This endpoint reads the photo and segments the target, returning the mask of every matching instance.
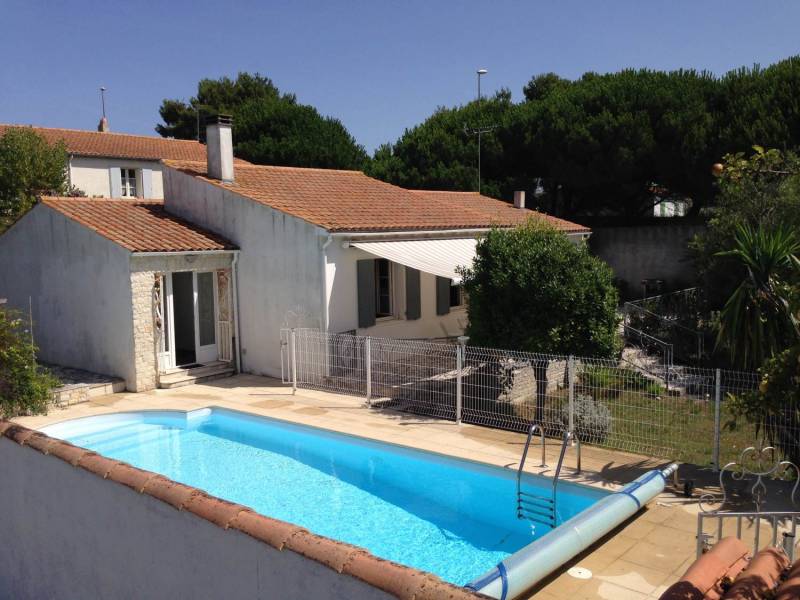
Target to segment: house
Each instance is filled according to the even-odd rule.
[[[12,307],[33,309],[34,337],[45,361],[125,378],[129,390],[150,389],[156,385],[158,373],[168,372],[169,356],[175,356],[174,362],[185,364],[232,361],[233,309],[232,271],[237,249],[232,243],[167,213],[161,201],[125,199],[44,198],[0,237],[0,255],[4,256],[0,274],[0,286]],[[165,296],[169,294],[173,305],[165,306]],[[154,337],[165,330],[164,340]]]
[[[9,296],[9,303],[26,309],[31,298],[37,340],[43,359],[124,377],[131,391],[167,384],[175,371],[190,365],[234,366],[242,371],[276,376],[281,374],[280,329],[290,327],[307,327],[379,337],[438,338],[459,336],[466,326],[466,300],[459,284],[459,267],[471,265],[477,240],[492,227],[515,227],[530,218],[545,219],[578,242],[590,234],[585,227],[526,209],[521,194],[512,205],[474,193],[407,190],[352,171],[250,165],[233,160],[230,119],[221,117],[207,127],[207,153],[203,160],[166,159],[161,162],[164,191],[163,204],[132,200],[45,198],[0,238],[0,254],[10,258],[0,263],[0,295]]]
[[[0,124],[0,137],[12,127],[29,127],[50,143],[63,142],[69,155],[68,172],[69,183],[91,197],[116,197],[155,199],[163,199],[162,166],[161,159],[185,160],[205,160],[206,146],[194,140],[182,140],[160,137],[114,133],[105,129],[96,131]],[[247,162],[236,159],[240,163]]]

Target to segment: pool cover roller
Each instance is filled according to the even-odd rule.
[[[658,469],[647,472],[621,489],[603,498],[593,505],[510,556],[484,575],[469,583],[466,587],[499,600],[512,600],[584,550],[632,516],[664,490],[667,478],[675,472],[678,465],[674,463],[662,470]]]

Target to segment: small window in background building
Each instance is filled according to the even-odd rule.
[[[462,306],[464,303],[464,293],[463,286],[459,285],[450,285],[450,303],[450,308]]]
[[[131,169],[121,168],[121,193],[122,197],[137,197],[136,178],[136,169]]]
[[[375,305],[376,309],[376,317],[387,317],[392,316],[392,288],[391,265],[390,261],[383,259],[377,259],[375,262],[375,273],[376,301]]]

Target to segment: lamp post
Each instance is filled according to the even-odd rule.
[[[481,187],[481,136],[482,132],[479,126],[477,130],[478,154],[478,192],[480,195]],[[479,114],[480,117],[481,99],[481,77],[487,73],[487,69],[477,69],[477,95]]]
[[[478,154],[477,175],[477,189],[479,194],[481,190],[481,135],[494,129],[496,126],[483,126],[479,124],[477,127],[470,128],[465,125],[464,128],[464,132],[468,135],[477,135]],[[482,98],[481,93],[481,77],[488,73],[487,69],[477,69],[477,97],[479,117],[481,113],[481,102]]]

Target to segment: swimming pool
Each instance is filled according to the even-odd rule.
[[[222,498],[248,506],[265,515],[290,522],[325,536],[364,547],[377,556],[437,574],[445,580],[462,586],[546,533],[551,528],[516,518],[516,471],[219,408],[190,411],[148,411],[88,417],[45,427],[45,433],[206,491]],[[606,491],[561,481],[559,485],[557,524],[569,519],[608,495]],[[552,479],[525,474],[522,482],[524,490],[549,496]]]

